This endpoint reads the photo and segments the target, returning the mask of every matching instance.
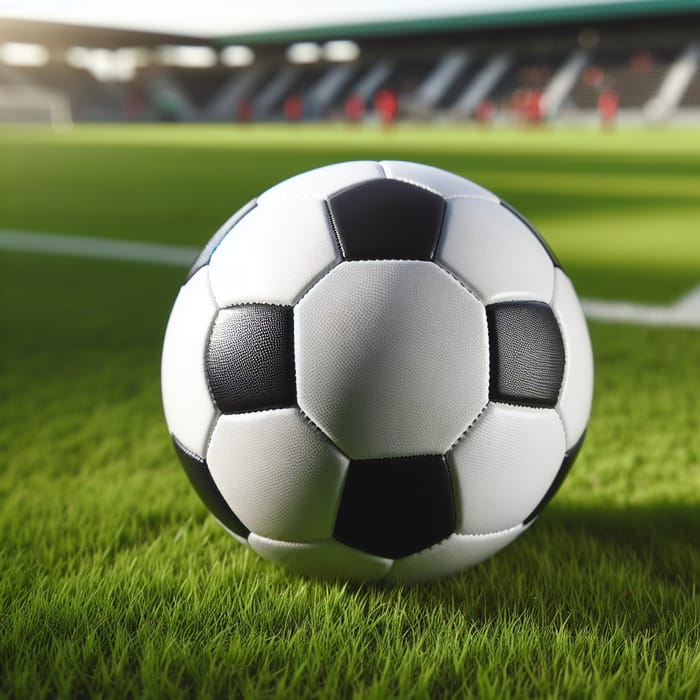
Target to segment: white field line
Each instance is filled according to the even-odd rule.
[[[192,265],[200,249],[183,246],[113,239],[18,231],[0,229],[0,249],[22,252],[31,252],[67,256],[71,256],[170,265],[182,267]]]
[[[605,322],[626,323],[650,326],[670,326],[700,328],[700,286],[693,291],[698,297],[694,305],[687,305],[681,300],[669,305],[660,305],[642,304],[629,302],[592,299],[581,299],[582,307],[587,318]]]
[[[15,251],[158,264],[185,267],[191,264],[199,252],[197,248],[174,245],[89,237],[7,230],[0,229],[0,249]],[[656,305],[594,299],[581,299],[586,317],[599,321],[654,326],[671,326],[700,328],[700,284],[671,305]]]

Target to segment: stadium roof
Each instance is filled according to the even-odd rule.
[[[4,39],[19,42],[40,43],[54,47],[69,47],[79,41],[82,46],[92,47],[117,48],[128,46],[156,47],[165,44],[212,44],[211,40],[180,34],[133,30],[101,26],[90,26],[23,19],[12,19],[0,18],[0,29]]]
[[[331,24],[301,28],[224,35],[217,38],[219,42],[231,44],[270,44],[296,41],[333,39],[339,37],[356,39],[392,35],[415,35],[436,32],[440,33],[534,25],[597,21],[606,20],[635,19],[660,15],[700,13],[700,0],[619,0],[607,3],[586,3],[541,7],[529,7],[519,10],[480,12],[451,16],[344,24]]]
[[[90,13],[78,14],[67,12],[75,4],[57,5],[55,12],[31,11],[32,5],[29,1],[10,17],[0,0],[0,41],[39,43],[55,48],[68,47],[77,44],[88,47],[118,48],[125,46],[155,47],[165,44],[207,45],[246,44],[275,51],[292,42],[340,39],[353,39],[364,43],[379,42],[392,35],[409,42],[424,35],[445,36],[471,32],[493,37],[494,33],[510,29],[546,28],[553,25],[572,26],[588,23],[644,24],[647,28],[654,26],[655,17],[677,18],[673,21],[692,31],[700,17],[700,0],[537,0],[494,0],[488,3],[464,1],[462,14],[448,14],[446,9],[457,4],[434,0],[434,14],[411,18],[401,17],[384,5],[389,19],[378,18],[346,23],[320,20],[317,26],[306,26],[300,12],[295,28],[289,25],[289,18],[279,17],[279,21],[260,24],[265,29],[227,33],[198,32],[195,26],[184,26],[182,13],[167,18],[154,16],[148,22],[146,15],[134,14],[133,22],[119,21],[118,17],[102,13],[98,5]],[[363,17],[359,3],[356,12],[345,12],[344,17]],[[261,11],[276,0],[266,0],[261,5]],[[231,17],[227,14],[219,23],[224,27]],[[165,26],[172,27],[173,31],[163,31]],[[333,16],[327,12],[322,17]]]

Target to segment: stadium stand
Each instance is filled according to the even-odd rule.
[[[179,85],[188,98],[194,108],[204,111],[222,88],[231,71],[222,66],[216,66],[205,70],[197,68],[186,68],[182,67],[168,68],[166,72],[161,69],[161,73],[166,73],[174,83]]]
[[[434,108],[439,111],[449,111],[457,102],[459,98],[471,84],[475,77],[483,67],[484,63],[484,59],[474,57],[470,55],[467,60],[450,82],[445,88],[441,96],[434,104]]]
[[[700,121],[700,43],[694,43],[689,45],[669,71],[668,90],[660,93],[656,99],[661,100],[665,98],[665,102],[658,106],[653,104],[654,110],[658,109],[662,117],[669,111],[674,111],[677,120],[687,119],[691,121]]]
[[[510,13],[396,23],[318,28],[261,35],[201,38],[1,19],[4,42],[42,42],[49,58],[37,65],[0,65],[0,87],[6,91],[0,106],[0,120],[17,119],[22,110],[7,109],[9,88],[27,87],[67,99],[74,121],[110,120],[259,121],[379,118],[375,98],[379,93],[397,100],[396,118],[416,120],[447,119],[510,122],[617,120],[621,122],[657,121],[677,118],[700,120],[700,49],[696,40],[700,30],[700,3],[694,0],[668,0],[664,2],[635,2],[594,5],[576,11],[562,6],[548,11]],[[109,75],[66,59],[73,46],[109,61],[138,46],[142,59],[123,75]],[[164,60],[164,47],[199,47],[211,53],[211,60],[192,65]],[[357,51],[346,59],[331,56],[327,49],[336,39],[352,40]],[[222,59],[226,47],[244,45],[251,59],[232,65]]]
[[[72,67],[62,62],[52,61],[40,67],[27,66],[15,70],[12,84],[38,88],[62,95],[69,101],[74,119],[81,121],[99,121],[112,118],[119,110],[121,100],[119,88],[109,83],[100,82],[86,70]]]
[[[591,58],[591,62],[582,72],[572,94],[572,103],[580,109],[596,109],[601,92],[614,90],[618,96],[620,107],[642,108],[658,91],[677,53],[672,51],[637,49],[625,52],[615,51],[596,52]]]
[[[499,113],[512,120],[538,121],[542,120],[542,95],[557,69],[563,63],[563,56],[557,55],[549,57],[521,56],[516,57],[500,79],[489,93],[488,99]]]
[[[693,107],[700,108],[700,72],[696,72],[688,86],[681,103],[681,107]]]

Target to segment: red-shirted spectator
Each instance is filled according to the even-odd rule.
[[[238,122],[242,122],[246,123],[251,121],[253,116],[253,108],[252,104],[250,100],[244,99],[239,102],[236,107],[235,113],[235,117]]]
[[[390,89],[386,88],[377,92],[374,98],[374,108],[381,120],[386,124],[394,122],[398,114],[399,101],[396,92]]]
[[[609,125],[615,122],[619,106],[619,95],[614,89],[606,89],[600,93],[597,106],[601,120],[604,125]]]
[[[543,108],[544,106],[543,95],[542,90],[535,89],[528,91],[523,102],[523,113],[527,122],[536,123],[542,120],[544,112]]]
[[[365,100],[359,95],[353,94],[348,96],[345,102],[345,107],[344,109],[346,118],[350,121],[354,122],[358,122],[363,118],[365,111]]]
[[[593,64],[587,67],[583,72],[582,77],[582,81],[586,86],[594,88],[602,86],[605,79],[605,72],[600,66]]]
[[[496,106],[494,102],[490,100],[484,100],[479,103],[475,110],[475,116],[478,121],[484,123],[488,123],[492,121],[495,115],[496,110]]]
[[[630,66],[633,71],[637,73],[648,73],[653,68],[654,62],[652,54],[647,51],[641,51],[641,52],[634,53],[630,59]]]
[[[301,97],[297,95],[290,95],[285,98],[283,108],[286,119],[290,121],[300,121],[303,116],[303,101]]]

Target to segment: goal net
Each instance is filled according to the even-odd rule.
[[[72,125],[72,114],[69,100],[65,94],[40,88],[23,86],[0,86],[0,123],[25,123],[50,124],[57,127]]]

